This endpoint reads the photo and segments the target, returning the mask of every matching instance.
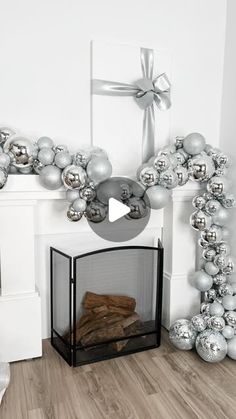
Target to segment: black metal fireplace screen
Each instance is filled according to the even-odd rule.
[[[50,249],[51,301],[51,344],[56,349],[69,365],[77,366],[123,355],[158,347],[160,343],[163,275],[163,248],[159,239],[157,247],[141,246],[129,246],[106,248],[83,254],[72,256],[52,247]]]

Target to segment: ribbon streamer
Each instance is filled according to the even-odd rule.
[[[170,94],[170,83],[166,74],[162,73],[153,80],[154,60],[154,54],[152,49],[142,48],[140,50],[141,67],[142,71],[142,78],[134,84],[121,83],[117,82],[95,79],[92,80],[92,93],[96,95],[121,96],[133,96],[139,106],[144,112],[142,142],[142,162],[145,163],[154,155],[155,147],[155,120],[154,103],[158,109],[163,111],[169,109],[171,105]]]

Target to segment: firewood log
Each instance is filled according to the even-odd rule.
[[[83,346],[90,345],[94,345],[99,343],[104,342],[107,340],[115,339],[120,337],[124,337],[125,335],[124,331],[121,325],[119,324],[116,324],[100,329],[92,331],[93,332],[89,333],[82,337],[81,342]]]
[[[136,302],[134,298],[129,297],[125,296],[109,295],[101,295],[90,292],[86,292],[84,299],[83,304],[84,309],[88,310],[89,309],[93,309],[97,307],[104,306],[102,305],[120,307],[130,311],[134,311],[136,304]]]

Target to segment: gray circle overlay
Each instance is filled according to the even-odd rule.
[[[145,187],[131,179],[123,177],[111,177],[110,179],[98,185],[96,200],[104,205],[106,209],[106,216],[104,220],[100,222],[94,222],[87,219],[88,222],[92,230],[103,239],[114,242],[124,242],[132,239],[139,235],[145,228],[149,221],[151,211],[150,208],[150,204],[145,193]],[[113,222],[109,221],[109,198],[113,198],[130,207],[132,212],[124,216]]]

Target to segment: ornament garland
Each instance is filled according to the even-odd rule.
[[[171,189],[186,184],[190,179],[203,184],[206,189],[201,195],[197,195],[193,200],[194,211],[190,218],[191,227],[200,232],[199,244],[202,249],[202,268],[195,272],[192,279],[195,287],[204,294],[204,300],[201,305],[200,312],[191,319],[179,319],[171,326],[169,334],[170,340],[180,350],[190,350],[195,346],[200,357],[208,362],[219,362],[227,356],[236,360],[236,284],[230,278],[235,269],[234,259],[230,255],[230,248],[228,244],[229,231],[226,227],[230,208],[235,207],[235,199],[230,190],[230,185],[225,175],[229,165],[229,158],[219,150],[206,143],[204,137],[198,133],[193,133],[183,137],[177,137],[173,145],[164,147],[146,163],[142,164],[137,171],[137,178],[143,192],[132,190],[130,185],[123,185],[118,193],[125,204],[130,206],[131,212],[128,218],[142,218],[146,213],[144,209],[139,216],[135,210],[135,201],[144,208],[148,201],[152,209],[159,209],[165,207],[171,199]],[[0,128],[0,190],[5,186],[9,174],[19,173],[26,174],[35,173],[39,175],[39,181],[45,188],[53,190],[64,185],[67,190],[66,197],[70,205],[66,215],[70,221],[78,221],[85,215],[91,222],[101,222],[106,218],[107,208],[102,198],[106,192],[105,182],[112,175],[112,166],[105,151],[97,147],[79,151],[72,156],[65,145],[55,145],[49,137],[41,137],[35,143],[17,134],[9,128]]]

